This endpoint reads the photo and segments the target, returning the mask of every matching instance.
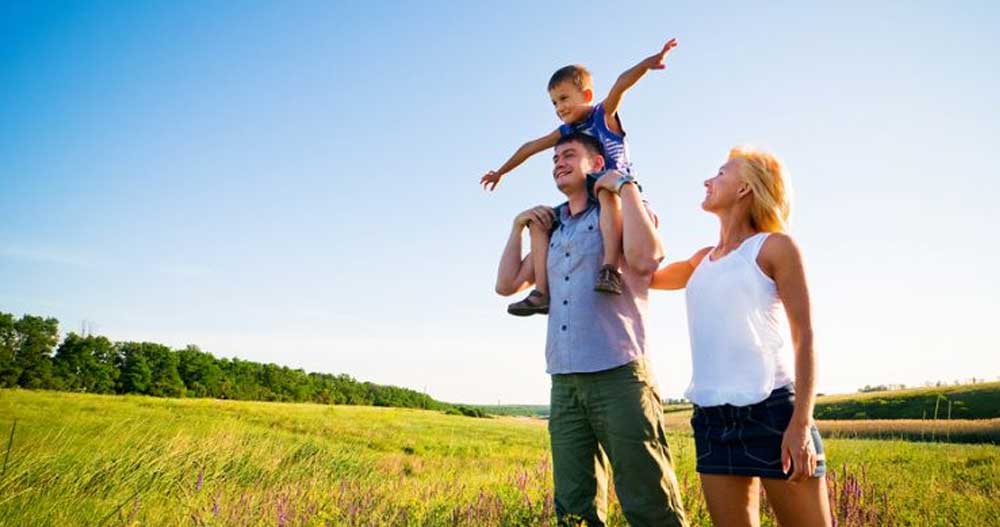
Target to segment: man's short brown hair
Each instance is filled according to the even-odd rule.
[[[574,132],[560,138],[557,142],[555,147],[571,142],[575,142],[583,146],[586,151],[592,155],[599,155],[604,157],[603,147],[599,140],[592,136],[581,132]]]
[[[582,65],[568,65],[557,70],[550,79],[547,89],[550,91],[563,82],[570,82],[581,91],[588,89],[593,89],[591,73]]]

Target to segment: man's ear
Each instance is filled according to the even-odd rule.
[[[588,103],[589,104],[593,102],[594,98],[594,94],[593,90],[588,88],[583,90],[584,97],[587,104]]]
[[[594,168],[595,168],[594,172],[599,172],[605,169],[605,161],[603,156],[599,154],[595,154],[593,157]]]

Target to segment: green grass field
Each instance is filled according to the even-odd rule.
[[[827,396],[818,399],[815,414],[816,419],[828,420],[889,419],[991,419],[1000,418],[1000,382],[961,385]]]
[[[978,420],[834,420],[816,421],[824,438],[871,439],[897,440],[930,442],[987,444],[1000,445],[1000,419]],[[693,412],[689,410],[665,413],[664,419],[668,431],[680,434],[691,434],[689,420]]]
[[[476,419],[418,410],[296,404],[164,399],[0,390],[0,445],[4,454],[15,418],[13,441],[0,476],[0,526],[301,525],[553,525],[548,438],[543,422],[525,418]],[[1000,525],[1000,447],[830,438],[827,445],[843,525]],[[692,525],[709,525],[693,469],[693,442],[686,433],[669,436]],[[613,504],[610,525],[625,525],[619,509]],[[851,523],[847,517],[864,518],[864,523]]]
[[[985,383],[877,392],[831,395],[819,397],[816,404],[815,417],[819,420],[924,420],[965,420],[1000,419],[1000,382]],[[487,413],[499,415],[548,416],[548,407],[543,405],[531,405],[512,406],[482,406],[478,407]],[[689,404],[664,404],[664,413],[687,412],[693,407]]]

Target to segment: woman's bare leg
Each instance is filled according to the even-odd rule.
[[[803,481],[793,483],[785,480],[764,478],[762,480],[768,501],[777,516],[778,522],[781,527],[828,527],[832,525],[830,506],[825,477],[815,478],[811,477]]]
[[[720,527],[759,527],[759,503],[760,489],[758,479],[753,477],[724,475],[699,474],[701,484],[713,525]]]

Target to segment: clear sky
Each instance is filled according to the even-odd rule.
[[[476,184],[485,171],[498,167],[519,144],[558,125],[544,87],[553,70],[570,62],[589,65],[600,98],[619,73],[676,36],[680,42],[664,72],[652,72],[627,94],[620,112],[646,196],[659,214],[668,257],[680,259],[717,240],[717,220],[699,209],[703,180],[713,174],[732,145],[750,143],[772,150],[787,162],[795,191],[792,232],[804,250],[814,307],[821,392],[852,391],[863,385],[1000,376],[997,325],[1000,264],[997,161],[1000,141],[1000,57],[995,50],[1000,11],[995,2],[925,3],[842,2],[824,7],[786,3],[689,4],[580,2],[551,4],[517,1],[490,9],[478,3],[232,2],[93,2],[4,2],[0,13],[0,311],[55,316],[67,332],[86,322],[113,340],[147,340],[179,347],[192,343],[218,356],[276,363],[424,390],[441,400],[481,403],[545,403],[544,318],[514,319],[492,289],[498,257],[515,214],[531,205],[559,203],[547,153],[527,162],[490,195]],[[651,358],[665,397],[681,395],[691,370],[682,293],[654,292]]]

